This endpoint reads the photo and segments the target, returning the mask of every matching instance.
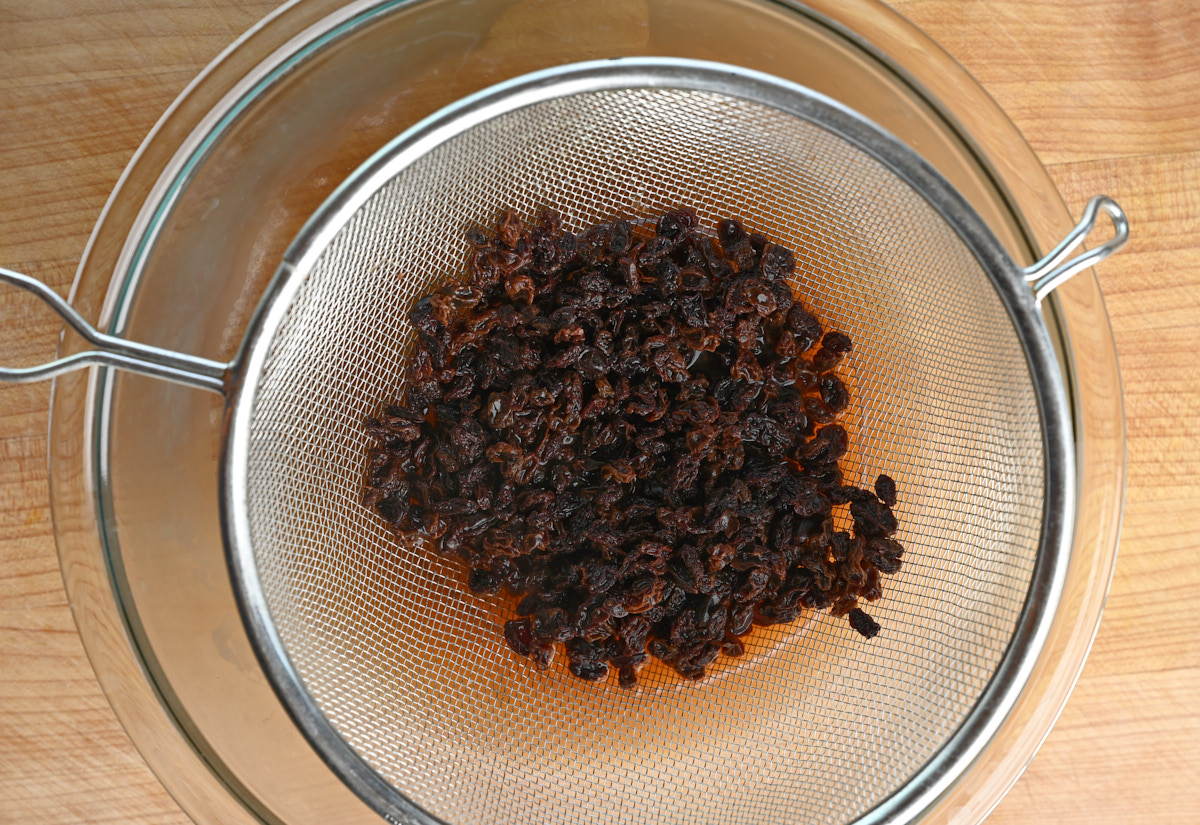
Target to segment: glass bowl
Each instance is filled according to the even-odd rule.
[[[677,56],[736,63],[801,83],[855,108],[909,144],[961,190],[1019,263],[1032,263],[1074,224],[1047,174],[1012,124],[963,69],[903,18],[872,0],[817,0],[807,6],[766,0],[635,0],[585,5],[556,0],[465,3],[447,0],[342,3],[304,0],[281,7],[224,52],[175,102],[133,158],[96,226],[71,293],[74,306],[101,329],[139,341],[222,361],[230,359],[284,250],[309,215],[352,170],[407,126],[466,94],[532,70],[581,60],[630,55]],[[50,465],[55,533],[68,596],[99,681],[129,734],[168,790],[197,823],[380,821],[308,746],[268,683],[244,631],[230,586],[220,528],[218,458],[225,405],[219,396],[138,376],[96,370],[57,379],[52,403]],[[1095,634],[1114,563],[1124,480],[1124,421],[1114,345],[1098,282],[1087,272],[1062,287],[1043,305],[1073,403],[1079,498],[1074,544],[1065,589],[1044,650],[1018,703],[979,759],[950,791],[930,802],[923,821],[971,824],[985,818],[1032,758],[1067,699]]]

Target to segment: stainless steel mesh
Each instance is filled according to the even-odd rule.
[[[851,820],[903,785],[963,721],[1006,649],[1028,589],[1043,517],[1043,450],[1038,408],[1025,356],[1011,321],[982,267],[938,213],[894,174],[840,138],[771,108],[709,93],[647,89],[586,93],[539,103],[482,123],[437,148],[379,190],[340,232],[300,288],[272,343],[255,402],[249,442],[248,520],[263,593],[283,644],[316,704],[350,746],[404,795],[447,823],[835,823]],[[578,681],[560,666],[541,674],[506,648],[499,629],[513,606],[504,598],[479,598],[466,592],[462,571],[418,544],[400,544],[359,501],[365,450],[362,418],[402,392],[401,371],[411,340],[406,310],[444,278],[463,271],[466,229],[510,208],[527,217],[550,205],[575,229],[615,216],[645,217],[682,204],[696,208],[706,225],[731,215],[798,251],[796,288],[826,322],[849,333],[857,346],[843,373],[851,388],[849,480],[867,486],[881,470],[897,478],[905,564],[870,611],[884,627],[877,639],[864,642],[843,621],[815,614],[792,626],[755,630],[741,660],[720,659],[705,682],[686,683],[655,662],[632,691]]]

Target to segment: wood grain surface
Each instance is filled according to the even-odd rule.
[[[1125,252],[1099,269],[1122,365],[1128,426],[1129,479],[1120,554],[1105,617],[1083,675],[1063,715],[1027,772],[989,820],[996,823],[1200,823],[1200,350],[1200,5],[1190,0],[896,0],[895,7],[922,27],[975,75],[1017,124],[1049,169],[1074,215],[1094,192],[1114,195],[1130,214],[1133,238]],[[143,137],[178,93],[222,48],[271,9],[274,3],[216,0],[0,0],[0,265],[36,276],[64,294],[105,199]],[[189,821],[160,786],[117,723],[91,671],[66,603],[52,537],[46,472],[48,385],[0,389],[0,823],[181,825]],[[9,290],[0,292],[0,349],[5,363],[32,363],[52,350],[60,324]]]

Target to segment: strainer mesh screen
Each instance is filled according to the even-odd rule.
[[[596,92],[536,104],[486,122],[443,144],[384,185],[342,230],[307,277],[273,342],[254,404],[250,437],[248,518],[264,596],[287,652],[322,712],[347,742],[397,790],[447,823],[838,823],[854,819],[897,789],[938,750],[972,707],[1005,651],[1028,588],[1040,533],[1043,491],[1043,438],[1030,374],[1015,329],[980,265],[931,206],[885,168],[837,136],[772,109],[708,93],[650,89]],[[877,639],[864,641],[843,620],[815,614],[792,626],[755,630],[741,660],[719,659],[707,680],[690,684],[653,662],[634,691],[577,681],[560,663],[544,674],[508,650],[500,633],[511,602],[468,595],[462,571],[419,544],[399,543],[359,499],[367,440],[360,422],[402,390],[401,372],[411,340],[406,311],[446,276],[463,274],[468,227],[489,223],[506,206],[528,218],[551,205],[574,230],[614,216],[646,217],[683,204],[696,208],[705,226],[731,215],[798,251],[796,287],[824,321],[850,334],[857,348],[842,371],[852,392],[847,482],[867,487],[882,470],[897,479],[904,565],[869,611],[884,627]]]

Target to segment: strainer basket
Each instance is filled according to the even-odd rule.
[[[1128,235],[1124,216],[1112,201],[1098,197],[1064,243],[1028,271],[1018,267],[961,197],[919,157],[874,125],[827,98],[776,78],[729,66],[680,60],[629,59],[569,66],[520,78],[465,99],[412,128],[356,171],[315,215],[291,247],[231,365],[163,351],[97,333],[43,286],[4,270],[4,280],[37,291],[100,349],[2,377],[29,381],[90,363],[129,368],[226,394],[222,506],[230,563],[246,623],[275,689],[319,753],[376,810],[394,822],[697,823],[905,822],[918,818],[985,746],[1027,680],[1060,591],[1075,511],[1071,421],[1061,378],[1037,305],[1059,282],[1117,249]],[[401,366],[413,338],[404,318],[415,299],[464,267],[467,231],[508,207],[528,217],[551,206],[573,230],[617,216],[643,218],[683,204],[696,209],[704,225],[732,215],[797,252],[796,289],[824,320],[851,335],[848,482],[863,484],[886,471],[898,480],[905,563],[872,611],[885,630],[869,643],[821,613],[755,632],[742,659],[718,663],[709,679],[694,684],[649,667],[635,690],[579,682],[562,670],[539,673],[505,648],[498,629],[514,608],[507,599],[468,595],[459,569],[416,543],[403,545],[358,501],[366,442],[361,419],[403,391]],[[1102,209],[1114,219],[1115,238],[1069,261]]]

